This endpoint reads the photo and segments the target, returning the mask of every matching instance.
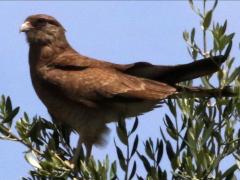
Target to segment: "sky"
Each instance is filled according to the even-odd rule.
[[[199,26],[199,19],[192,11],[187,1],[96,1],[11,1],[0,1],[0,19],[1,25],[0,42],[0,93],[11,97],[14,106],[21,106],[20,116],[26,111],[30,116],[39,115],[49,119],[46,109],[37,97],[32,87],[29,73],[28,60],[28,46],[23,33],[19,33],[19,28],[27,16],[40,13],[51,15],[58,19],[67,30],[66,35],[69,42],[76,50],[82,54],[99,59],[106,60],[116,63],[131,63],[137,61],[146,61],[155,64],[178,64],[191,62],[191,59],[187,52],[186,45],[182,37],[182,32],[186,30],[190,31],[192,27],[197,27],[196,35],[200,41],[202,35]],[[0,141],[0,171],[1,179],[19,179],[23,176],[27,176],[27,172],[31,167],[24,161],[23,152],[27,150],[23,145],[12,142]],[[228,19],[229,32],[237,32],[233,46],[232,56],[239,56],[238,44],[239,40],[240,14],[239,12],[240,2],[234,1],[220,1],[215,13],[214,14],[214,20],[223,23],[226,18]],[[140,121],[138,131],[140,143],[144,141],[149,137],[160,137],[159,126],[164,127],[162,120],[167,108],[160,108],[139,117]],[[115,136],[115,124],[108,125],[112,130],[109,139],[108,145],[104,148],[94,148],[93,154],[96,159],[102,159],[108,153],[111,159],[117,159],[114,146],[113,140]],[[165,156],[161,163],[166,167],[169,167],[168,161]],[[73,137],[73,143],[77,140]],[[127,124],[132,123],[129,120]]]

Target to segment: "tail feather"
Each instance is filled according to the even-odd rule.
[[[190,80],[207,75],[211,74],[219,70],[220,69],[220,65],[225,61],[225,57],[221,55],[219,56],[211,57],[193,62],[188,64],[180,65],[175,66],[171,67],[162,68],[161,75],[158,80],[172,84],[178,83],[184,81]]]
[[[226,50],[225,54],[224,55],[214,56],[196,61],[191,63],[181,65],[171,66],[152,65],[152,64],[144,62],[140,62],[128,65],[125,65],[121,70],[130,75],[141,77],[157,81],[163,82],[169,84],[173,84],[188,80],[190,80],[207,75],[211,74],[219,70],[222,63],[225,62],[228,57],[231,50],[232,44],[233,43],[230,43]]]

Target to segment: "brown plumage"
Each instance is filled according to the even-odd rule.
[[[153,109],[158,105],[161,100],[178,93],[182,89],[174,85],[179,82],[189,80],[219,71],[219,67],[226,59],[230,51],[230,47],[225,56],[217,56],[204,59],[188,64],[173,66],[159,66],[144,62],[138,62],[133,64],[121,65],[98,60],[81,55],[72,48],[67,41],[65,35],[65,31],[61,24],[53,17],[46,15],[39,14],[28,16],[20,30],[26,33],[28,42],[30,47],[29,56],[29,61],[31,77],[34,88],[37,94],[47,108],[56,123],[62,124],[65,129],[75,129],[80,135],[81,141],[78,142],[86,145],[89,156],[93,144],[101,144],[104,136],[108,131],[106,123],[119,120],[121,118],[125,118],[137,116]]]

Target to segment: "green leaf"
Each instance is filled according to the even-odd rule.
[[[137,149],[138,145],[138,141],[139,139],[137,134],[136,137],[135,137],[132,149],[131,153],[131,157],[134,155]]]
[[[122,130],[124,134],[127,134],[126,126],[125,119],[120,119],[122,120],[118,121],[118,127]]]
[[[218,3],[218,0],[215,0],[212,10],[213,11],[214,11]]]
[[[150,159],[154,160],[154,155],[153,150],[149,142],[150,141],[146,141],[145,146],[145,151],[148,156],[149,158],[150,156]]]
[[[42,169],[42,168],[35,154],[36,153],[34,153],[30,151],[31,152],[28,152],[25,154],[25,158],[27,162],[36,168],[41,169]]]
[[[233,165],[225,171],[221,177],[221,179],[223,179],[233,175],[236,170],[238,170],[238,166],[235,164]]]
[[[127,167],[124,156],[121,150],[116,144],[115,142],[115,146],[117,151],[118,158],[120,165],[120,166],[124,172],[125,171],[127,170]]]
[[[193,48],[192,50],[192,54],[191,52],[193,60],[196,60],[198,56],[198,50],[195,49],[197,48]]]
[[[240,74],[240,66],[236,68],[227,80],[226,85],[227,86],[231,84],[229,83],[232,83]]]
[[[188,0],[189,3],[191,8],[192,8],[193,11],[195,11],[195,6],[194,8],[193,0]]]
[[[167,102],[168,107],[170,110],[172,114],[176,119],[177,116],[176,107],[176,103],[175,105],[171,99],[168,99]]]
[[[212,17],[212,10],[211,10],[207,12],[204,18],[203,23],[204,30],[208,29],[211,23]]]
[[[167,143],[167,141],[161,128],[160,126],[160,132],[165,143]]]
[[[177,140],[178,136],[176,135],[178,134],[177,131],[168,115],[165,115],[165,121],[164,122],[167,127],[167,131],[170,136],[174,139]]]
[[[228,73],[229,71],[230,70],[235,59],[236,58],[230,58],[226,61],[227,69],[228,67]]]
[[[117,129],[117,134],[122,143],[126,145],[127,147],[128,143],[128,137],[126,127],[125,120],[123,119],[119,121],[118,124],[117,128],[116,131]]]
[[[214,86],[212,86],[209,82],[209,80],[205,77],[201,77],[201,80],[204,86],[205,87],[209,89],[214,88]]]
[[[134,124],[130,133],[131,135],[134,131],[135,133],[136,128],[137,130],[138,124],[138,117],[136,117],[134,123]]]
[[[6,109],[7,113],[10,113],[12,110],[12,105],[10,97],[7,97],[6,104]]]
[[[150,172],[151,168],[150,164],[145,156],[144,156],[137,152],[138,155],[141,160],[142,161],[145,168],[147,172]]]
[[[140,180],[144,180],[143,177],[142,177],[138,175],[137,174],[137,179]]]
[[[191,32],[191,43],[194,43],[195,33],[195,28],[193,28]]]
[[[228,102],[224,109],[222,116],[227,119],[230,118],[229,115],[230,117],[233,111],[234,106],[233,101],[232,99],[229,101]]]
[[[185,41],[188,41],[189,39],[189,33],[186,31],[183,32],[183,37]]]
[[[221,29],[220,27],[220,35],[222,35],[226,32],[227,24],[227,20],[225,20],[224,25],[223,25]]]
[[[175,159],[176,155],[175,152],[174,152],[171,144],[170,141],[167,141],[166,145],[166,149],[168,157],[171,162]]]
[[[13,119],[18,113],[20,108],[18,107],[16,108],[8,114],[6,118],[4,119],[2,123],[9,123],[10,127],[11,126]]]
[[[25,118],[26,122],[29,122],[29,118],[27,113],[25,111],[24,113],[24,120]]]
[[[117,179],[116,173],[117,169],[116,165],[116,161],[114,161],[111,166],[110,173],[110,179],[113,180]]]
[[[213,132],[214,129],[212,128],[214,127],[213,124],[209,127],[208,128],[204,128],[204,131],[202,137],[201,145],[204,145],[207,141]]]
[[[6,136],[9,136],[9,133],[10,129],[6,127],[2,124],[0,124],[0,133]]]
[[[228,42],[228,43],[232,42],[233,38],[235,35],[235,33],[232,33],[227,36]],[[232,44],[228,45],[231,46],[231,45]]]
[[[160,144],[158,141],[157,146],[157,164],[159,164],[162,158],[163,152],[163,142],[161,139]]]
[[[134,161],[133,167],[130,175],[129,180],[131,180],[134,176],[135,175],[137,166],[136,165],[136,161]]]
[[[186,147],[187,143],[185,142],[188,142],[188,129],[187,129],[184,136],[182,140],[182,143],[180,147],[180,151],[181,151]]]
[[[165,116],[166,121],[165,122],[167,123],[165,123],[167,126],[169,128],[174,131],[175,131],[175,128],[171,120],[167,114]]]
[[[167,174],[166,170],[163,171],[163,173],[160,167],[158,167],[158,179],[161,180],[167,180]]]
[[[124,132],[126,131],[124,131],[118,126],[116,130],[117,130],[117,134],[122,143],[126,145],[127,147],[128,143],[128,137],[126,133]]]

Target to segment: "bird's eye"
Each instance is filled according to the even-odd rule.
[[[43,19],[39,19],[35,22],[35,26],[38,27],[42,27],[46,25],[47,23],[47,21]]]

